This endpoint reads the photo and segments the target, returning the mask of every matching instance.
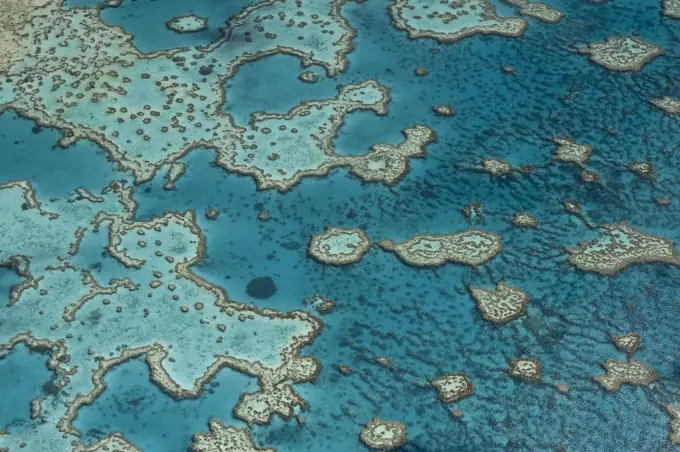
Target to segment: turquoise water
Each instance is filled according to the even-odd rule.
[[[18,345],[13,351],[0,361],[0,375],[2,379],[3,390],[0,396],[0,402],[3,408],[0,413],[0,422],[4,429],[9,429],[19,427],[23,424],[29,424],[31,413],[30,409],[32,400],[38,397],[42,397],[49,388],[52,379],[50,373],[46,367],[47,355],[33,352],[22,345]],[[3,283],[0,287],[5,288]]]
[[[301,427],[294,419],[251,428],[256,444],[283,452],[367,450],[358,439],[362,428],[373,417],[402,421],[409,427],[404,452],[529,450],[626,451],[673,450],[668,433],[670,418],[662,406],[680,402],[680,343],[675,336],[680,314],[677,290],[680,268],[662,264],[633,265],[611,277],[582,272],[567,263],[565,249],[597,235],[584,221],[563,211],[563,200],[579,200],[586,218],[595,225],[624,220],[645,232],[680,241],[678,120],[647,104],[647,99],[678,94],[680,21],[662,18],[658,1],[617,0],[599,4],[578,0],[549,0],[549,4],[566,15],[557,26],[531,19],[523,37],[476,36],[449,45],[426,39],[412,41],[390,24],[385,1],[348,2],[341,10],[357,32],[347,71],[332,79],[315,67],[322,80],[312,85],[299,82],[300,62],[292,56],[276,55],[244,66],[226,83],[227,103],[223,109],[244,125],[253,111],[284,113],[304,100],[334,98],[337,86],[373,78],[391,89],[387,116],[360,112],[349,114],[335,143],[340,155],[361,155],[377,142],[400,143],[402,128],[427,123],[438,134],[425,159],[412,159],[407,177],[394,187],[363,183],[343,169],[333,170],[327,178],[307,178],[288,192],[258,191],[252,178],[216,168],[214,151],[199,148],[182,159],[188,170],[172,190],[163,190],[163,175],[135,188],[136,220],[146,220],[170,211],[194,209],[207,244],[206,257],[195,266],[196,274],[225,289],[231,299],[281,311],[312,310],[302,302],[316,293],[336,301],[336,311],[322,317],[326,328],[302,354],[316,356],[323,366],[316,383],[295,384],[295,390],[310,404]],[[229,425],[246,426],[231,415],[240,393],[257,390],[256,380],[229,370],[220,371],[197,399],[174,400],[152,383],[144,361],[133,360],[112,369],[105,378],[107,389],[92,405],[83,407],[74,423],[87,443],[118,431],[145,451],[187,451],[194,433],[206,430],[211,416]],[[60,133],[7,113],[0,115],[0,181],[30,179],[40,198],[64,197],[80,186],[98,193],[109,181],[131,177],[116,170],[94,143],[80,142],[66,149],[54,147]],[[356,264],[344,267],[325,266],[307,256],[308,238],[329,226],[360,227],[375,241],[390,238],[400,241],[421,233],[450,233],[475,225],[503,235],[504,252],[478,269],[450,263],[436,269],[417,269],[374,247]],[[247,2],[123,1],[122,6],[102,11],[103,21],[127,28],[142,51],[207,44],[219,36],[218,28]],[[46,358],[19,346],[0,363],[0,429],[18,429],[29,420],[30,400],[40,395],[50,375],[44,365]],[[574,52],[575,45],[636,32],[666,52],[636,73],[610,72]],[[646,387],[626,386],[609,393],[588,377],[604,373],[600,364],[609,358],[626,359],[611,343],[612,336],[630,331],[640,332],[644,342],[635,357],[656,370],[660,380]],[[492,287],[500,280],[529,292],[528,315],[500,327],[484,321],[467,291],[467,285]],[[551,137],[567,135],[595,149],[586,167],[600,175],[601,185],[582,184],[577,166],[553,162]],[[103,251],[106,241],[102,234],[86,237],[73,263],[94,270],[101,282],[128,272]],[[474,395],[447,407],[439,401],[427,381],[448,372],[465,372],[475,385]],[[504,371],[515,356],[531,356],[543,364],[543,383],[532,385],[510,379]],[[165,29],[164,22],[175,16],[193,13],[210,18],[210,29],[194,35],[177,35]],[[516,166],[534,165],[534,173],[495,178],[471,169],[492,156]],[[261,277],[272,277],[277,293],[262,301],[247,295],[248,282]],[[656,165],[656,179],[652,183],[626,170],[625,164],[644,160]],[[539,222],[538,229],[516,229],[509,224],[516,211],[530,212]],[[478,201],[483,204],[483,216],[476,222],[464,217],[463,206]],[[439,118],[430,109],[437,104],[453,104],[457,115]],[[12,273],[0,271],[0,288],[5,294],[15,282]],[[377,355],[388,356],[394,365],[387,369],[372,362]],[[210,207],[222,210],[214,222],[201,214]],[[351,365],[353,373],[345,377],[335,369],[338,364]],[[412,75],[418,65],[430,69],[426,78]],[[563,395],[550,384],[567,383],[570,391]],[[272,214],[268,222],[256,219],[262,209]],[[0,310],[0,329],[12,310]],[[465,412],[460,421],[449,414],[454,408]],[[667,207],[653,202],[660,197],[672,199]],[[67,6],[92,6],[94,2],[68,2]],[[509,65],[516,69],[510,76],[500,69]],[[498,14],[516,14],[505,6]]]
[[[107,375],[106,382],[108,389],[97,402],[97,406],[87,407],[83,409],[76,425],[87,437],[96,437],[111,431],[125,431],[126,437],[144,450],[184,450],[195,432],[206,430],[206,416],[226,419],[231,416],[231,409],[237,402],[242,390],[256,390],[256,385],[253,380],[241,374],[224,370],[209,384],[199,399],[191,400],[179,403],[163,394],[160,389],[149,382],[148,366],[142,361],[135,360],[118,367]]]

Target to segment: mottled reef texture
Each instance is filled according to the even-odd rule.
[[[584,271],[596,272],[605,275],[613,274],[632,264],[638,263],[653,262],[680,264],[680,258],[672,241],[662,237],[647,234],[622,222],[601,226],[602,237],[587,244],[582,244],[576,248],[569,249],[569,262]]]
[[[224,37],[207,47],[143,53],[131,43],[132,36],[119,27],[106,25],[100,20],[98,8],[65,8],[59,0],[37,1],[19,9],[13,1],[0,4],[0,27],[6,35],[0,42],[0,111],[12,110],[45,126],[55,127],[65,132],[59,145],[67,146],[79,140],[91,140],[103,148],[121,169],[132,174],[137,184],[149,181],[163,166],[167,166],[166,187],[172,189],[176,180],[184,174],[184,164],[176,161],[193,149],[203,146],[217,151],[216,163],[225,170],[253,176],[261,189],[289,190],[305,176],[324,176],[333,168],[348,167],[356,177],[393,185],[407,172],[409,158],[424,156],[425,146],[434,139],[434,132],[424,125],[403,130],[407,140],[398,147],[379,143],[366,156],[342,156],[334,153],[334,140],[348,113],[363,110],[384,116],[390,99],[388,89],[373,80],[341,87],[336,98],[306,101],[286,113],[254,112],[248,125],[238,126],[231,116],[220,111],[226,99],[224,84],[243,65],[274,54],[291,54],[301,59],[303,66],[320,65],[331,76],[345,70],[355,32],[340,12],[341,0],[314,3],[305,1],[293,2],[263,1],[247,8],[229,20],[223,31]],[[179,31],[198,29],[193,16],[173,19],[168,25]],[[328,44],[320,47],[315,38],[321,31]],[[298,18],[307,15],[321,19],[310,22]]]
[[[135,185],[157,177],[182,200],[180,178],[192,176],[181,160],[195,148],[211,149],[220,168],[252,178],[259,190],[289,191],[305,178],[324,177],[340,167],[353,188],[337,180],[315,181],[284,196],[259,193],[263,203],[242,214],[234,192],[208,205],[191,198],[179,212],[172,203],[137,208],[130,180],[51,197],[45,183],[13,180],[0,185],[0,265],[14,278],[0,324],[0,359],[24,347],[44,353],[54,380],[21,408],[27,418],[0,433],[0,451],[138,452],[141,448],[117,432],[95,440],[76,419],[106,391],[110,371],[132,359],[147,363],[151,382],[174,399],[198,398],[222,368],[252,377],[230,412],[241,426],[229,426],[230,419],[210,419],[183,448],[198,452],[274,452],[257,445],[293,431],[319,439],[340,434],[343,451],[358,448],[440,450],[560,449],[563,437],[577,442],[593,418],[608,442],[636,428],[611,407],[633,406],[636,419],[668,421],[669,443],[680,443],[680,409],[671,377],[674,366],[660,354],[656,327],[673,316],[674,304],[664,305],[658,294],[674,290],[661,282],[680,260],[667,223],[677,205],[669,163],[675,166],[672,137],[680,107],[673,84],[664,85],[658,67],[672,75],[675,52],[661,28],[672,28],[680,12],[678,0],[658,1],[653,17],[605,30],[596,19],[579,17],[579,7],[608,9],[623,21],[631,4],[624,0],[564,9],[568,16],[542,2],[506,0],[523,18],[501,18],[490,0],[387,0],[377,16],[341,0],[261,0],[229,19],[210,45],[143,53],[129,31],[103,23],[100,10],[121,6],[121,0],[106,0],[94,8],[70,8],[61,0],[0,0],[0,110],[36,121],[36,135],[45,127],[59,129],[62,148],[84,139],[96,143]],[[293,278],[275,268],[240,274],[248,298],[263,302],[255,306],[230,299],[222,288],[192,271],[207,255],[207,244],[233,239],[224,225],[236,216],[255,225],[263,250],[286,234],[300,234],[291,268],[299,270],[304,292],[288,312],[260,307],[285,302]],[[245,121],[224,113],[233,77],[246,65],[274,55],[289,55],[302,64],[289,74],[296,86],[325,93],[253,113]],[[356,35],[353,26],[360,27],[361,47],[381,49],[387,61],[405,61],[406,84],[423,85],[426,105],[405,104],[397,64],[384,71],[347,70]],[[336,138],[344,127],[364,126],[364,121],[404,135],[386,142],[366,141],[364,155],[336,153]],[[633,87],[635,124],[620,120],[617,107],[578,126],[592,96],[594,85],[607,103]],[[319,389],[298,385],[317,381],[322,362],[302,352],[325,327],[316,314],[325,315],[331,336],[313,352],[332,370]],[[206,30],[208,18],[179,15],[165,25],[180,34]],[[587,47],[574,54],[572,29],[588,32]],[[374,40],[377,18],[399,46]],[[262,265],[246,251],[236,256],[250,269]],[[436,151],[401,185],[414,159],[423,158]],[[118,270],[115,278],[105,277],[99,257]],[[154,197],[153,182],[139,190],[139,200]],[[413,122],[419,107],[434,127]],[[430,49],[412,56],[387,47]],[[324,201],[307,210],[310,190]],[[604,374],[587,379],[596,363],[603,363]],[[195,35],[166,35],[189,42],[212,31]],[[638,286],[625,294],[617,293],[630,279]],[[542,154],[537,160],[524,153],[532,146]],[[206,238],[198,225],[222,235]],[[253,426],[275,423],[265,434]],[[638,442],[617,449],[644,450]],[[366,57],[357,48],[351,65]],[[215,182],[209,195],[225,194]],[[279,249],[266,256],[274,267]],[[639,153],[650,142],[655,153]],[[332,419],[327,432],[315,428]],[[478,66],[464,64],[483,55]],[[641,26],[656,23],[654,33]]]
[[[362,442],[371,449],[388,450],[396,449],[404,445],[406,441],[406,426],[398,421],[389,421],[377,418],[368,423],[362,431],[360,437]]]
[[[494,5],[487,0],[462,0],[448,3],[444,2],[433,3],[425,0],[391,0],[388,10],[394,26],[399,29],[406,31],[410,39],[425,38],[431,38],[443,42],[454,42],[464,38],[478,34],[494,34],[512,37],[517,37],[523,34],[527,25],[524,20],[512,18],[502,18],[496,15]]]
[[[266,424],[277,414],[289,419],[296,408],[305,408],[306,402],[294,392],[291,384],[315,380],[321,366],[315,358],[300,355],[300,348],[314,340],[323,327],[322,322],[301,310],[286,313],[257,308],[230,300],[222,289],[194,274],[190,268],[202,259],[206,248],[206,241],[197,225],[195,212],[169,213],[144,221],[133,220],[137,205],[131,197],[133,189],[120,182],[112,182],[97,194],[79,190],[66,199],[51,199],[49,211],[44,208],[29,181],[15,181],[0,185],[0,262],[16,271],[24,280],[13,287],[8,314],[13,318],[12,327],[0,330],[0,355],[6,354],[18,344],[50,353],[48,366],[57,376],[57,393],[43,398],[34,408],[37,424],[30,430],[13,430],[7,435],[0,435],[0,446],[13,448],[25,443],[32,450],[64,450],[75,435],[81,434],[72,424],[82,406],[92,404],[105,389],[104,378],[111,369],[131,359],[144,358],[149,366],[151,380],[165,392],[176,399],[199,397],[206,383],[225,367],[258,378],[259,391],[242,394],[233,415],[249,424]],[[81,241],[93,235],[104,236],[108,242],[106,253],[130,271],[130,277],[100,283],[89,269],[80,267],[77,259]],[[117,436],[110,436],[103,444],[137,450]],[[54,397],[65,397],[66,404],[54,402]]]
[[[659,47],[651,43],[636,37],[628,36],[608,37],[604,43],[590,43],[587,47],[579,49],[579,52],[589,55],[591,61],[613,71],[640,71],[644,65],[651,61],[658,56],[663,54],[663,50]]]

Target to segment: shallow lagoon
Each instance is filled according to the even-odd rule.
[[[405,179],[394,187],[363,183],[340,168],[325,178],[306,178],[289,192],[257,191],[252,179],[215,168],[213,151],[196,150],[183,159],[189,167],[172,192],[163,189],[162,176],[136,189],[137,219],[195,208],[208,251],[196,270],[199,275],[224,288],[232,299],[278,310],[310,309],[302,301],[316,294],[336,300],[336,311],[323,317],[326,328],[303,353],[319,357],[323,369],[316,383],[295,386],[309,406],[302,426],[280,420],[254,429],[255,443],[282,451],[365,450],[358,439],[362,426],[374,416],[403,421],[409,426],[405,451],[494,450],[671,450],[664,404],[680,402],[680,372],[675,362],[680,350],[673,336],[680,314],[675,287],[680,269],[662,264],[633,265],[610,278],[581,272],[567,264],[565,248],[598,236],[584,221],[563,211],[563,200],[578,199],[588,222],[599,224],[625,220],[634,227],[678,241],[676,120],[646,103],[650,98],[676,94],[678,22],[660,17],[660,4],[627,0],[597,4],[574,0],[549,2],[566,15],[557,26],[531,19],[523,38],[473,37],[446,46],[427,39],[412,41],[390,25],[384,0],[343,5],[343,12],[357,32],[348,72],[310,86],[299,81],[300,65],[292,56],[274,56],[243,67],[227,85],[227,110],[242,124],[253,110],[283,113],[303,100],[334,97],[335,86],[375,78],[392,90],[387,117],[350,113],[335,144],[339,154],[362,154],[377,142],[399,143],[402,129],[423,122],[439,134],[425,159],[414,159]],[[90,441],[117,430],[146,451],[185,451],[194,432],[206,430],[209,417],[216,416],[227,424],[244,425],[229,416],[240,392],[254,390],[254,380],[224,371],[214,379],[220,385],[195,400],[175,402],[150,383],[143,362],[130,361],[107,375],[108,390],[91,406],[82,409],[75,423]],[[309,238],[329,225],[362,228],[372,240],[403,240],[422,233],[450,233],[475,225],[503,235],[504,252],[478,270],[452,263],[436,269],[415,269],[374,247],[357,265],[328,268],[305,255]],[[59,132],[47,128],[35,134],[32,123],[7,113],[0,117],[3,180],[30,178],[41,197],[65,195],[77,187],[101,188],[102,182],[130,176],[116,172],[94,144],[80,143],[66,150],[51,149]],[[158,13],[159,2],[137,0],[102,12],[103,21],[127,27],[142,51],[211,42],[215,26],[240,9],[234,4],[219,12],[208,2],[198,2],[188,10],[179,2],[164,4],[155,29],[147,25]],[[636,73],[610,73],[573,51],[573,46],[635,31],[667,52]],[[610,394],[587,377],[604,372],[599,364],[612,357],[625,358],[609,341],[612,336],[634,330],[642,334],[643,344],[636,357],[656,370],[660,380],[646,388],[627,386]],[[465,286],[493,287],[500,279],[530,292],[528,315],[501,327],[484,322]],[[601,175],[601,185],[582,184],[577,166],[552,162],[552,137],[569,135],[595,149],[585,167]],[[0,364],[0,378],[19,366],[35,377],[9,382],[26,405],[47,376],[35,355],[17,349]],[[447,372],[466,372],[475,385],[475,394],[447,408],[428,384],[429,379]],[[514,356],[531,356],[544,364],[544,384],[531,385],[508,378],[504,370]],[[212,29],[190,36],[171,34],[162,24],[173,16],[192,13],[209,17]],[[535,165],[534,173],[495,178],[472,169],[491,156],[518,166]],[[271,276],[277,295],[266,300],[250,299],[245,288],[252,279]],[[657,167],[655,183],[640,178],[624,167],[634,161],[650,161]],[[509,223],[516,211],[528,211],[539,221],[537,230],[513,228]],[[104,243],[96,238],[82,244],[82,263],[96,260]],[[484,207],[479,223],[466,219],[462,207],[478,200]],[[442,119],[431,111],[432,105],[453,104],[457,116]],[[389,356],[394,366],[386,369],[372,362],[377,355]],[[199,214],[211,207],[223,212],[215,222]],[[345,377],[336,370],[337,364],[349,364],[355,372]],[[417,78],[412,72],[420,65],[429,68],[430,75]],[[564,395],[548,384],[567,383],[570,391]],[[262,209],[272,214],[269,222],[256,219]],[[656,205],[656,197],[671,198],[670,206]],[[453,408],[465,412],[461,421],[450,415]],[[125,411],[143,394],[142,407]],[[514,66],[515,74],[504,74],[503,65]],[[498,14],[513,14],[506,6]]]

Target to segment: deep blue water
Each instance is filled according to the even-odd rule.
[[[656,264],[634,265],[611,277],[585,274],[567,264],[564,249],[594,236],[587,224],[563,211],[562,200],[577,199],[592,223],[624,221],[649,233],[680,241],[678,122],[646,103],[649,98],[677,94],[680,22],[662,18],[658,1],[614,0],[599,5],[581,0],[552,0],[548,3],[566,14],[558,26],[532,20],[523,38],[473,37],[446,46],[431,40],[410,41],[389,23],[384,0],[343,5],[343,12],[358,32],[347,72],[310,86],[299,81],[300,64],[294,57],[276,56],[245,66],[227,84],[227,111],[244,124],[252,111],[284,112],[306,99],[331,98],[337,85],[375,78],[392,90],[388,116],[351,113],[335,143],[340,154],[362,154],[377,142],[400,143],[402,129],[422,122],[434,128],[438,136],[425,159],[413,160],[407,177],[395,187],[361,183],[342,168],[321,179],[307,178],[287,193],[257,191],[253,180],[215,168],[213,152],[198,149],[183,159],[189,169],[173,191],[162,190],[162,176],[135,189],[142,220],[172,210],[219,208],[224,212],[216,222],[197,216],[208,245],[206,258],[196,269],[200,275],[226,289],[231,298],[279,310],[307,309],[301,301],[317,293],[337,301],[337,310],[323,318],[327,328],[304,353],[319,357],[324,368],[316,384],[296,385],[296,390],[311,404],[303,427],[279,420],[253,430],[257,444],[288,452],[365,450],[358,439],[362,426],[374,416],[403,421],[409,426],[406,452],[528,450],[642,451],[671,450],[664,404],[680,401],[680,344],[675,335],[680,316],[677,288],[680,268]],[[83,408],[75,424],[91,440],[116,430],[147,451],[186,451],[193,433],[206,430],[210,416],[241,427],[230,415],[239,393],[256,388],[253,380],[224,370],[200,399],[175,402],[149,382],[145,363],[133,360],[107,375],[108,390],[91,406]],[[479,226],[503,235],[504,252],[479,269],[450,264],[435,270],[409,268],[392,255],[373,248],[359,263],[348,267],[325,267],[305,255],[309,237],[330,225],[364,228],[370,238],[402,240],[417,234],[453,232],[471,226],[461,208],[479,200],[485,210]],[[8,114],[0,115],[0,179],[32,179],[42,197],[63,196],[81,185],[95,190],[111,180],[129,176],[116,172],[94,144],[80,143],[66,150],[53,147],[59,134]],[[131,31],[140,50],[207,44],[218,34],[217,28],[246,2],[125,1],[120,8],[104,10],[101,18]],[[575,45],[635,31],[667,52],[637,73],[610,73],[573,51]],[[660,381],[647,388],[626,386],[610,394],[587,377],[603,373],[600,364],[610,357],[625,358],[610,343],[611,336],[633,330],[643,335],[643,345],[635,357],[657,370]],[[492,286],[501,279],[531,293],[528,315],[501,327],[484,322],[467,292],[466,285]],[[1,425],[28,419],[28,405],[48,376],[42,356],[18,350],[0,363],[0,381],[9,381],[22,412],[0,414]],[[552,137],[567,135],[596,149],[586,167],[602,177],[601,185],[581,184],[577,167],[552,162]],[[443,373],[465,371],[475,384],[475,394],[447,408],[423,382]],[[508,378],[503,371],[512,357],[526,355],[543,363],[545,382],[570,384],[570,391],[563,395],[547,384],[528,385]],[[470,169],[489,156],[517,165],[535,165],[535,172],[496,179]],[[191,36],[172,34],[162,22],[189,12],[210,17],[210,30]],[[245,292],[249,281],[266,275],[272,278],[278,291],[268,300],[253,299]],[[657,179],[653,184],[624,169],[627,163],[645,160],[657,166]],[[530,211],[540,222],[537,230],[512,229],[509,222],[516,211]],[[451,103],[458,114],[448,119],[433,115],[432,105]],[[93,240],[80,259],[97,259],[103,245]],[[395,366],[385,369],[371,362],[376,355],[389,356]],[[355,372],[344,377],[334,369],[337,364],[350,364]],[[412,75],[418,65],[431,70],[427,78]],[[262,208],[272,213],[268,223],[255,218]],[[460,422],[448,413],[454,407],[466,413]],[[654,204],[655,197],[671,198],[669,207]],[[504,64],[515,67],[514,75],[503,74]],[[31,378],[14,379],[17,367]]]

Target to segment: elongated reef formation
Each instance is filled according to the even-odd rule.
[[[392,251],[402,260],[410,265],[420,267],[435,267],[443,265],[448,262],[460,263],[472,266],[476,266],[486,263],[502,251],[501,236],[494,233],[483,231],[479,229],[468,229],[457,233],[437,235],[428,234],[415,236],[400,244],[388,239],[377,244],[386,251]]]

